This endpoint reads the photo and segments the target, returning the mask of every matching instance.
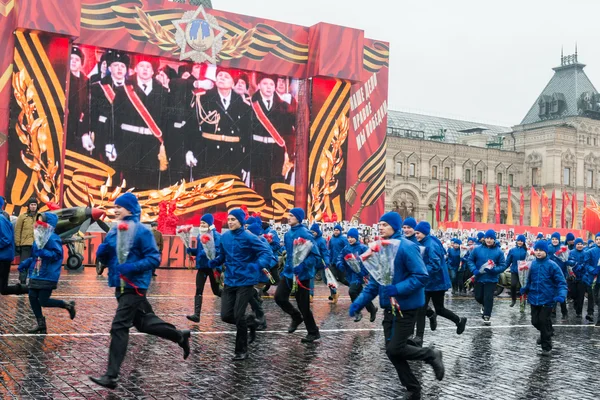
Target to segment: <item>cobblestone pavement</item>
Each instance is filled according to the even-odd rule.
[[[72,322],[64,309],[45,309],[49,335],[34,336],[25,333],[35,322],[26,296],[5,296],[0,306],[0,399],[7,399],[216,399],[401,399],[405,392],[385,354],[380,314],[374,324],[365,318],[357,324],[346,315],[350,301],[345,287],[338,305],[331,305],[327,298],[329,289],[318,283],[312,308],[323,335],[320,343],[306,345],[299,342],[305,331],[287,334],[288,318],[269,297],[264,302],[268,319],[268,331],[258,333],[258,341],[250,346],[251,358],[243,363],[232,363],[235,331],[219,319],[220,304],[207,286],[201,323],[197,325],[189,322],[184,315],[191,313],[193,304],[194,272],[185,270],[159,270],[148,297],[157,315],[180,328],[193,328],[191,357],[184,362],[179,346],[164,340],[138,333],[133,329],[118,388],[111,392],[88,381],[88,375],[101,375],[106,367],[110,324],[117,305],[112,290],[106,286],[106,277],[98,277],[91,267],[82,272],[64,272],[54,297],[76,300],[78,317]],[[535,343],[538,333],[530,324],[528,311],[523,315],[504,298],[496,301],[491,327],[483,327],[479,314],[479,308],[471,297],[453,298],[449,294],[445,305],[470,320],[465,333],[458,337],[451,322],[440,319],[436,332],[426,331],[426,344],[433,344],[443,351],[447,374],[442,382],[435,381],[431,368],[421,363],[411,364],[424,386],[424,399],[598,399],[600,387],[597,377],[599,366],[600,329],[576,319],[572,308],[568,321],[557,321],[553,355],[549,359],[539,356],[540,350]]]

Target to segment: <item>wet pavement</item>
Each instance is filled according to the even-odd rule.
[[[306,345],[299,342],[306,333],[302,327],[294,334],[287,334],[289,319],[270,298],[264,300],[268,321],[268,331],[258,333],[258,341],[250,346],[250,359],[241,363],[232,363],[235,331],[219,319],[220,304],[207,284],[201,323],[197,326],[184,317],[192,311],[195,274],[188,270],[159,270],[148,296],[156,314],[180,328],[193,328],[191,357],[184,362],[181,350],[176,344],[132,330],[128,353],[123,365],[118,389],[111,391],[93,384],[86,376],[103,374],[107,363],[110,324],[116,308],[113,290],[107,287],[106,277],[97,277],[94,269],[88,268],[81,272],[65,272],[53,297],[77,301],[77,318],[71,322],[65,309],[44,309],[49,334],[33,336],[25,333],[35,324],[26,296],[4,296],[0,305],[0,399],[7,399],[285,399],[402,399],[405,392],[385,354],[380,313],[375,323],[369,323],[367,316],[357,324],[347,314],[350,301],[345,287],[338,305],[331,305],[327,298],[329,289],[317,283],[313,309],[322,337],[320,343]],[[429,366],[416,362],[411,365],[422,381],[425,399],[598,399],[600,386],[597,376],[600,365],[600,329],[576,319],[570,305],[570,319],[556,322],[553,355],[549,358],[540,357],[540,348],[535,343],[538,333],[530,324],[528,310],[524,315],[505,298],[496,301],[491,327],[484,327],[479,316],[479,307],[471,297],[453,297],[447,295],[446,306],[469,319],[466,331],[459,337],[452,322],[439,318],[436,332],[426,331],[425,345],[432,344],[442,350],[447,373],[443,381],[436,381]]]

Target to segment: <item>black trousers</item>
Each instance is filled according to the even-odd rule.
[[[474,292],[475,299],[478,303],[482,305],[484,309],[484,316],[490,317],[492,312],[493,306],[495,287],[496,289],[496,283],[484,283],[476,282]]]
[[[574,308],[577,315],[581,315],[582,313],[586,290],[587,290],[586,285],[581,281],[572,281],[572,295],[574,302]]]
[[[32,247],[33,246],[21,246],[20,245],[18,254],[19,254],[21,262],[31,257]],[[25,271],[19,272],[19,280],[21,284],[26,284],[28,271],[24,270]]]
[[[231,324],[235,324],[237,329],[235,344],[235,354],[247,352],[248,331],[248,326],[257,326],[254,317],[247,318],[245,312],[250,300],[255,293],[254,286],[241,286],[237,287],[225,286],[222,293],[221,316],[222,321]]]
[[[350,285],[346,278],[345,273],[345,272],[338,269],[335,265],[336,264],[331,264],[329,269],[331,271],[338,282],[346,286],[350,286]]]
[[[425,328],[425,317],[433,317],[434,311],[429,306],[430,299],[432,301],[436,314],[450,320],[456,324],[460,323],[460,318],[455,313],[448,309],[446,309],[444,304],[446,291],[425,291],[426,299],[425,306],[417,311],[417,329],[416,336],[423,337]]]
[[[412,335],[416,323],[417,310],[402,310],[403,318],[398,315],[394,316],[391,311],[386,309],[384,313],[383,327],[385,338],[386,355],[395,367],[399,378],[403,386],[410,392],[417,393],[421,393],[421,386],[419,382],[412,372],[408,361],[415,360],[421,360],[429,363],[433,358],[432,349],[429,347],[422,348],[412,346],[407,344],[408,337]]]
[[[23,294],[28,292],[28,288],[15,285],[8,285],[11,266],[11,260],[0,260],[0,295]]]
[[[544,306],[537,306],[531,305],[531,321],[533,326],[540,331],[541,337],[541,345],[543,350],[551,350],[552,348],[551,337],[553,332],[553,328],[551,318],[551,312],[552,308]]]
[[[587,311],[587,315],[594,316],[594,306],[596,301],[596,297],[595,292],[591,285],[586,285],[586,291],[588,295]],[[599,285],[597,285],[593,288],[598,288]]]
[[[520,274],[511,272],[511,297],[514,302],[520,294],[520,286],[519,275]]]
[[[114,378],[118,377],[121,365],[126,355],[129,335],[129,329],[133,326],[140,332],[157,336],[178,343],[183,339],[182,334],[176,327],[162,320],[154,314],[153,310],[146,297],[146,290],[138,290],[142,295],[138,295],[135,290],[126,288],[122,294],[120,288],[116,288],[116,295],[118,303],[118,307],[111,326],[111,340],[109,352],[109,360],[106,375]]]
[[[296,302],[299,310],[294,307],[290,302],[289,299],[293,284],[292,280],[284,277],[282,277],[275,293],[275,302],[284,312],[291,316],[294,321],[299,321],[303,319],[308,333],[310,334],[314,334],[318,333],[318,328],[314,319],[310,306],[310,294],[309,290],[303,288],[299,285],[295,295]],[[302,286],[309,288],[310,284],[310,280],[301,281]]]
[[[215,277],[212,269],[198,269],[196,276],[196,289],[195,296],[202,296],[203,294],[205,283],[207,278],[209,279],[211,288],[214,295],[221,298],[221,290],[220,286]]]
[[[349,285],[349,295],[353,303],[355,301],[358,296],[359,296],[363,289],[363,285],[359,283],[354,283]],[[365,307],[369,313],[370,313],[374,312],[375,308],[372,302],[368,302],[366,306]]]
[[[43,318],[42,307],[49,308],[66,308],[66,303],[62,300],[51,299],[51,295],[53,290],[51,289],[29,289],[29,299],[32,310],[36,318]]]

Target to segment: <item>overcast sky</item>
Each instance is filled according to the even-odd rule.
[[[500,1],[478,0],[437,0],[433,1],[381,0],[211,0],[215,9],[256,16],[308,26],[323,22],[363,29],[366,37],[388,41],[391,47],[390,68],[389,109],[400,110],[509,126],[518,125],[554,73],[551,68],[560,65],[561,45],[566,55],[573,53],[577,41],[579,61],[587,65],[585,71],[596,88],[600,90],[600,0],[506,0]]]

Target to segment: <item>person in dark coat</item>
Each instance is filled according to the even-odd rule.
[[[14,228],[9,218],[4,215],[4,213],[0,213],[0,294],[3,295],[18,294],[16,295],[28,293],[27,285],[19,283],[15,285],[8,285],[11,264],[15,256]],[[0,197],[0,210],[3,210],[5,202],[3,197]]]
[[[115,288],[115,295],[118,302],[118,307],[111,326],[108,367],[104,375],[100,377],[89,376],[90,380],[104,387],[111,389],[116,387],[121,365],[126,355],[130,328],[134,325],[138,331],[163,338],[178,344],[183,350],[183,359],[187,359],[190,353],[190,330],[180,330],[156,316],[146,296],[152,277],[152,270],[158,266],[160,257],[152,232],[140,222],[141,207],[135,195],[126,192],[115,200],[115,216],[120,225],[127,225],[127,230],[132,237],[125,261],[120,264],[117,252],[119,252],[117,226],[111,229],[98,249],[96,255],[97,260],[108,266],[108,285]]]
[[[417,225],[416,221],[413,217],[409,217],[404,220],[404,221],[402,229],[403,228],[404,237],[412,242],[416,244],[418,244],[418,240],[416,236],[415,235],[415,229]]]
[[[201,241],[202,235],[209,234],[213,237],[215,248],[215,255],[220,251],[221,235],[216,229],[214,225],[214,218],[212,214],[205,214],[201,217],[200,228],[200,232],[196,241],[196,248],[188,248],[187,253],[195,257],[196,261],[196,287],[194,301],[194,313],[185,317],[194,323],[199,323],[202,308],[204,288],[207,278],[209,279],[212,292],[216,297],[221,297],[222,291],[219,283],[216,279],[213,270],[209,266],[209,260],[203,247]],[[220,269],[220,265],[217,269]]]
[[[79,47],[73,46],[71,51],[70,66],[70,78],[68,95],[69,95],[68,109],[67,132],[66,137],[68,149],[82,154],[91,155],[83,146],[82,140],[82,136],[89,133],[90,127],[90,117],[89,113],[90,107],[90,88],[89,80],[82,71],[82,67],[85,61],[84,55]]]
[[[446,291],[451,287],[450,277],[445,263],[443,246],[435,236],[430,235],[431,227],[427,221],[422,221],[415,227],[415,235],[419,241],[419,244],[424,250],[422,257],[427,269],[429,279],[425,287],[425,304],[417,318],[417,331],[414,340],[417,345],[422,345],[424,335],[425,323],[425,316],[429,317],[430,327],[433,332],[437,327],[437,315],[441,316],[455,323],[457,327],[457,334],[462,334],[465,329],[467,321],[465,317],[460,318],[455,313],[450,310],[445,308],[444,303]],[[430,301],[432,301],[435,311],[428,307]]]
[[[300,341],[304,343],[311,343],[321,338],[310,307],[310,281],[314,276],[317,265],[322,262],[318,248],[313,236],[302,222],[305,216],[304,210],[300,208],[294,208],[289,211],[288,220],[291,229],[284,235],[284,243],[286,251],[286,260],[284,269],[281,273],[282,277],[275,294],[275,301],[282,310],[291,317],[292,321],[288,329],[288,333],[294,333],[300,324],[305,323],[308,335]],[[312,247],[310,252],[303,262],[295,267],[293,261],[294,241],[301,238],[312,243]],[[298,287],[295,296],[298,310],[289,301],[290,294],[294,285],[294,278],[296,278]]]
[[[330,262],[331,260],[330,270],[338,282],[348,286],[348,282],[345,276],[345,272],[337,268],[336,260],[338,260],[339,255],[344,248],[349,244],[347,238],[343,233],[343,227],[339,224],[334,225],[333,235],[329,238],[328,247],[330,255]],[[329,300],[333,302],[333,304],[337,304],[339,296],[336,289],[330,288],[330,293]],[[324,282],[327,283],[326,278],[324,278]]]
[[[151,225],[152,231],[159,253],[161,257],[161,263],[162,261],[162,254],[164,247],[164,242],[163,235],[158,229],[158,223],[156,222],[152,222]],[[156,267],[153,271],[152,276],[155,277],[158,275],[155,273],[156,269]],[[160,267],[160,263],[159,261],[159,265]]]
[[[46,334],[47,330],[45,317],[43,316],[42,307],[62,308],[67,310],[72,320],[76,315],[75,305],[74,301],[67,302],[51,298],[52,291],[57,288],[57,284],[60,276],[63,258],[63,248],[61,239],[57,234],[52,233],[47,242],[42,248],[38,248],[38,244],[34,241],[31,257],[21,262],[19,266],[19,271],[28,271],[29,277],[29,298],[31,307],[37,321],[37,326],[30,330],[29,333],[36,334]],[[39,220],[42,221],[55,228],[58,221],[56,214],[48,212],[40,214]],[[39,227],[34,227],[34,230],[39,230]]]
[[[460,292],[464,282],[462,270],[463,266],[463,260],[461,256],[461,252],[460,247],[462,244],[461,240],[457,238],[453,238],[451,247],[447,249],[446,260],[446,265],[450,274],[450,277],[452,285],[452,294],[454,295]]]
[[[557,303],[565,303],[567,294],[567,286],[566,281],[560,267],[548,258],[549,247],[546,241],[537,241],[534,246],[535,255],[536,259],[532,262],[527,283],[521,290],[521,294],[527,294],[529,302],[531,306],[531,321],[533,326],[540,331],[540,337],[536,343],[542,347],[542,356],[551,356],[552,344],[551,338],[555,331],[552,326],[551,313],[552,307]]]
[[[574,303],[573,305],[576,312],[576,316],[578,319],[582,317],[583,304],[587,290],[586,284],[583,280],[586,270],[585,265],[585,251],[584,253],[585,245],[583,239],[577,238],[574,242],[575,247],[569,254],[568,265],[573,284],[571,287]],[[594,299],[590,297],[588,300],[588,312],[591,304]],[[593,305],[592,304],[591,313],[593,316]]]
[[[349,294],[351,301],[355,301],[362,291],[363,290],[364,278],[368,276],[368,272],[362,264],[359,272],[356,272],[346,261],[346,256],[353,254],[357,259],[368,250],[367,246],[359,242],[359,231],[355,228],[351,228],[347,234],[349,244],[342,250],[338,257],[337,264],[337,268],[344,271],[349,284]],[[374,322],[378,311],[378,308],[373,305],[372,302],[368,302],[365,306],[370,315],[370,322]],[[354,322],[359,322],[362,318],[362,312],[356,312]]]
[[[407,339],[413,334],[418,310],[425,304],[425,294],[424,289],[429,277],[419,249],[417,245],[402,237],[401,231],[402,225],[402,220],[399,214],[394,212],[388,212],[381,217],[379,224],[379,234],[384,239],[397,239],[401,241],[399,248],[394,260],[394,271],[393,284],[386,286],[381,286],[375,279],[370,279],[369,283],[355,301],[350,305],[349,314],[352,318],[364,307],[379,295],[380,306],[384,311],[383,327],[384,331],[386,354],[394,366],[401,383],[408,391],[407,398],[420,399],[422,390],[420,383],[411,370],[408,361],[424,361],[431,365],[438,380],[443,380],[445,369],[442,360],[442,352],[432,347],[421,348],[407,343]],[[393,314],[390,300],[391,296],[395,298],[399,305],[402,312],[402,317]]]
[[[263,301],[260,295],[263,291],[264,285],[269,282],[270,282],[268,277],[262,270],[259,274],[259,282],[256,286],[254,296],[250,299],[249,303],[253,312],[258,322],[256,329],[258,331],[263,331],[267,329],[267,323],[263,305]],[[267,240],[263,236],[263,231],[259,219],[258,221],[248,226],[247,230],[258,237],[263,242],[268,246],[269,244]],[[274,254],[271,254],[268,270],[274,268],[277,264],[277,259]]]
[[[518,265],[519,261],[523,261],[526,259],[527,255],[526,239],[524,235],[518,235],[516,242],[516,247],[512,248],[509,252],[506,258],[506,262],[507,266],[510,270],[511,276],[511,302],[510,307],[514,307],[516,303],[516,299],[518,291],[520,287],[518,269]]]
[[[229,211],[227,223],[230,230],[222,234],[219,253],[216,258],[209,262],[209,268],[215,268],[225,264],[224,288],[222,293],[221,318],[224,322],[236,325],[237,330],[235,344],[235,355],[232,361],[241,361],[248,359],[248,342],[252,343],[255,339],[256,329],[259,322],[252,316],[246,316],[245,312],[250,300],[256,293],[254,287],[258,282],[262,268],[269,268],[272,252],[268,245],[257,237],[244,229],[245,217],[244,211],[240,209],[234,209]],[[250,328],[250,336],[247,335]]]
[[[506,264],[504,254],[496,240],[496,234],[494,230],[488,230],[484,235],[485,244],[477,247],[473,250],[468,259],[469,268],[475,277],[476,282],[475,287],[475,298],[478,303],[482,305],[482,318],[485,325],[490,325],[494,299],[494,294],[499,275],[506,270]]]

